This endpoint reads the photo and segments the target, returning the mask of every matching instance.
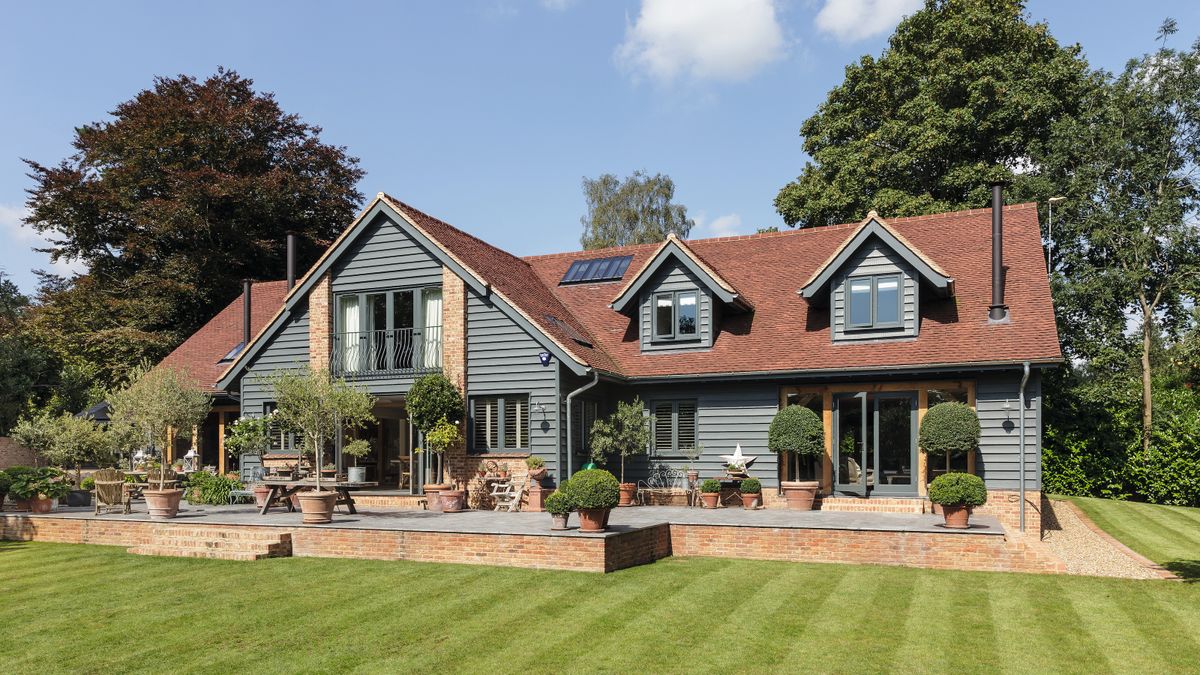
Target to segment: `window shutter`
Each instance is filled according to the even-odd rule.
[[[528,448],[528,400],[524,397],[510,397],[504,399],[504,449],[511,449]]]
[[[653,414],[654,451],[658,454],[670,453],[673,448],[673,430],[672,417],[673,407],[670,402],[655,403]]]
[[[679,402],[677,417],[677,437],[679,449],[695,448],[697,433],[697,410],[695,402]]]
[[[474,403],[474,409],[473,413],[474,419],[473,446],[478,449],[490,449],[498,447],[499,418],[497,408],[497,398],[475,398]]]

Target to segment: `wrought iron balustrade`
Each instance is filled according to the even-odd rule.
[[[337,375],[383,375],[427,372],[439,370],[442,366],[442,326],[337,333],[332,336],[330,363],[331,371]]]

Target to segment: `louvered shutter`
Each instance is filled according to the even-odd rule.
[[[524,397],[510,397],[504,399],[504,449],[519,449],[528,447],[528,400]]]
[[[476,398],[474,402],[473,416],[474,418],[473,445],[475,449],[492,449],[498,447],[499,421],[496,398]]]
[[[691,401],[678,403],[677,420],[677,449],[694,448],[696,443],[697,433],[697,410],[696,403]]]
[[[673,426],[672,421],[673,405],[668,401],[654,404],[653,415],[654,453],[659,454],[669,454],[673,449]]]

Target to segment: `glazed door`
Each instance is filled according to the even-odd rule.
[[[874,395],[874,477],[872,492],[882,495],[908,496],[916,494],[915,471],[917,464],[916,435],[917,400],[914,392],[880,394]]]
[[[869,424],[868,405],[869,400],[866,391],[854,394],[837,396],[834,400],[835,424],[835,465],[836,471],[835,490],[840,493],[866,497],[868,492],[869,461],[873,461],[874,455],[868,451],[871,446],[869,432],[873,431],[873,425]]]

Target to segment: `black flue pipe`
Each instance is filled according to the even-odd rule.
[[[1003,183],[997,182],[992,184],[992,298],[989,310],[989,318],[994,321],[1002,320],[1008,315],[1005,299],[1003,263]]]
[[[289,291],[295,286],[296,278],[296,232],[287,231],[286,248],[286,265],[287,287]]]
[[[251,337],[252,286],[253,282],[251,279],[243,279],[243,347],[249,344]]]

